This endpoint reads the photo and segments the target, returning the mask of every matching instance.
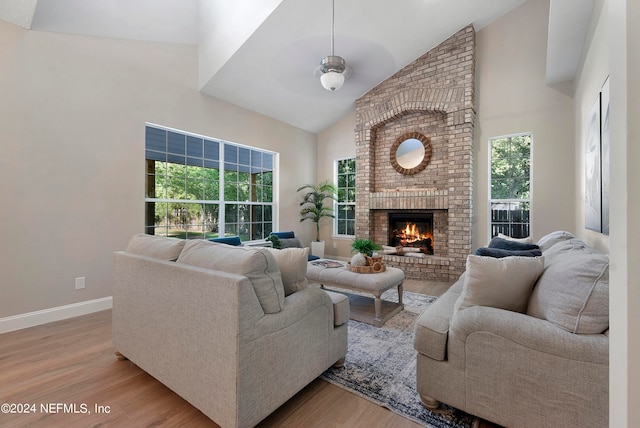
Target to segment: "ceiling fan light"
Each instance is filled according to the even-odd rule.
[[[343,74],[333,71],[329,71],[321,75],[320,79],[323,87],[328,90],[333,91],[337,90],[341,88],[343,84],[345,79]]]

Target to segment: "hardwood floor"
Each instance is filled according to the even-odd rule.
[[[188,403],[129,361],[120,361],[116,359],[111,341],[111,311],[109,310],[0,335],[0,403],[14,403],[10,410],[18,413],[6,413],[4,405],[0,417],[1,427],[125,427],[216,427],[217,425]],[[419,425],[332,384],[319,380],[315,380],[261,423],[259,427],[386,427],[413,428]],[[405,282],[405,290],[438,296],[448,288],[448,284],[410,281]],[[481,422],[480,428],[495,428],[492,424]]]

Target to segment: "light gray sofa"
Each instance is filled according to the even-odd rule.
[[[263,248],[236,247],[202,240],[188,241],[137,234],[125,250],[114,254],[113,271],[113,342],[117,352],[137,365],[185,399],[222,427],[250,427],[257,424],[329,367],[342,362],[347,350],[347,323],[350,305],[345,297],[306,285],[307,249],[278,250]]]
[[[543,258],[508,257],[501,259],[469,256],[466,270],[457,282],[420,316],[415,325],[414,345],[417,352],[417,389],[426,407],[436,407],[442,402],[506,427],[561,427],[600,428],[608,426],[608,271],[609,263],[608,256],[590,248],[567,232],[559,231],[546,236],[538,242]]]

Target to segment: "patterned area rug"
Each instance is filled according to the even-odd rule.
[[[434,428],[472,428],[478,425],[477,418],[454,408],[441,405],[440,409],[434,412],[428,410],[421,403],[416,388],[416,352],[413,347],[413,326],[420,313],[438,298],[405,291],[402,298],[406,309],[386,322],[383,327],[378,328],[368,324],[349,320],[349,346],[344,367],[337,369],[331,368],[321,375],[322,379],[348,390],[424,426]],[[382,296],[384,300],[397,301],[397,292],[389,291]]]

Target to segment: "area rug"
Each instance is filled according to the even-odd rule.
[[[349,319],[348,350],[344,366],[340,368],[331,368],[321,375],[321,378],[369,400],[426,427],[435,428],[470,428],[478,426],[478,419],[457,409],[443,405],[436,411],[430,411],[421,404],[416,388],[416,352],[413,347],[413,326],[420,313],[438,298],[405,291],[402,298],[406,308],[386,322],[381,328]],[[392,290],[382,295],[384,300],[397,301],[397,293]]]

